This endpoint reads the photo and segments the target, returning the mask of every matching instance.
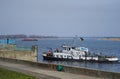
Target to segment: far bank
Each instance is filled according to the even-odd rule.
[[[120,41],[120,37],[102,37],[104,38],[100,38],[100,40],[105,40],[116,41]]]

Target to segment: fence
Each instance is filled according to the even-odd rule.
[[[4,44],[0,45],[0,50],[10,50],[23,51],[31,51],[32,49],[32,47],[27,47],[21,46],[17,46],[14,44],[8,44],[10,45],[6,44],[2,45]]]

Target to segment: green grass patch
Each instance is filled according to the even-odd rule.
[[[27,75],[22,73],[9,70],[2,68],[0,68],[0,79],[39,79],[33,76]]]

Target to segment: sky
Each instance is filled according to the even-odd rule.
[[[120,0],[0,0],[0,34],[4,35],[9,34],[17,34],[36,35],[56,36],[76,36],[74,35],[81,36],[87,36],[91,37],[96,36],[94,37],[109,36],[120,37]]]

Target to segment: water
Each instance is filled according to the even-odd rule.
[[[70,62],[66,61],[68,62],[64,61],[44,61],[41,55],[44,51],[46,51],[51,48],[54,50],[54,49],[59,48],[60,48],[62,44],[67,44],[72,45],[74,41],[71,37],[71,39],[69,38],[70,39],[66,38],[67,39],[63,38],[58,38],[60,39],[39,39],[39,41],[21,41],[21,39],[17,40],[16,41],[17,46],[25,46],[30,47],[32,45],[38,45],[39,49],[38,52],[38,61],[40,62],[51,63],[65,65],[80,67],[88,68],[93,69],[97,69],[105,71],[120,72],[120,63],[96,63],[82,62],[68,61]],[[101,52],[106,55],[113,55],[117,56],[120,60],[120,41],[110,41],[102,40],[98,40],[94,38],[84,38],[84,41],[80,42],[79,38],[78,40],[77,38],[75,45],[78,46],[83,46],[89,48],[89,49],[91,53]]]

